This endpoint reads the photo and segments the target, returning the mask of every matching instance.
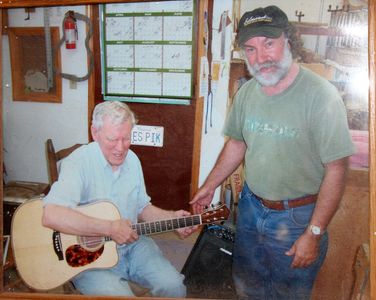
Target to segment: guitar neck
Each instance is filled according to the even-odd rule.
[[[145,235],[170,231],[181,228],[183,228],[202,224],[201,215],[193,215],[191,216],[183,217],[174,219],[149,222],[138,223],[132,225],[132,229],[136,230],[138,235]]]
[[[164,232],[197,225],[213,223],[226,220],[229,214],[228,208],[223,204],[214,209],[204,211],[200,216],[200,214],[187,216],[173,219],[165,220],[161,220],[150,222],[145,222],[133,224],[131,226],[132,229],[136,231],[138,235],[146,235]],[[111,241],[111,237],[105,237],[105,241]]]

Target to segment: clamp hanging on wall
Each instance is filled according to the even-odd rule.
[[[46,59],[47,71],[47,85],[48,89],[52,88],[54,84],[53,79],[54,79],[53,70],[53,57],[52,53],[51,34],[50,23],[49,18],[50,8],[46,7],[45,6],[43,10],[44,18],[44,22],[45,42]]]
[[[89,41],[93,34],[92,25],[90,19],[86,16],[73,11],[68,11],[65,16],[62,22],[63,36],[56,47],[59,48],[65,43],[67,49],[75,49],[76,45],[75,42],[78,38],[77,33],[76,20],[85,21],[88,26],[88,31],[87,35],[85,39],[85,46],[89,60],[88,72],[85,76],[81,77],[76,76],[71,74],[61,73],[60,70],[54,70],[63,78],[68,79],[75,82],[84,81],[88,79],[90,75],[94,68],[94,57],[89,45]]]
[[[207,133],[208,119],[210,117],[210,123],[210,127],[212,127],[212,111],[213,103],[212,80],[212,33],[213,25],[212,27],[213,17],[213,12],[214,0],[208,0],[208,11],[206,15],[206,23],[205,27],[207,31],[207,35],[206,54],[208,62],[208,84],[207,101],[205,119],[205,134]],[[209,110],[210,112],[210,116],[209,115]]]
[[[217,32],[221,34],[221,40],[220,57],[223,61],[225,59],[225,55],[226,37],[226,28],[230,23],[231,25],[231,20],[228,15],[228,11],[224,11],[221,15],[219,27]]]

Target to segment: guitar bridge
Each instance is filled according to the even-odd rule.
[[[53,245],[54,251],[56,254],[59,260],[64,260],[62,249],[61,241],[60,232],[54,230],[53,233],[52,237],[53,241]]]

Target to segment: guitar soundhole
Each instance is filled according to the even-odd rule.
[[[73,245],[68,248],[67,249],[65,255],[67,263],[72,267],[79,267],[87,265],[95,261],[100,257],[104,250],[104,246],[95,251],[89,251],[85,249],[79,245]]]

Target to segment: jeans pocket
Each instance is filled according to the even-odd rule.
[[[238,202],[238,208],[239,208],[244,205],[250,201],[251,201],[251,195],[248,190],[243,189],[240,194],[240,196]]]
[[[313,211],[314,207],[314,203],[309,205],[302,206],[300,207],[292,208],[290,211],[290,218],[294,224],[298,226],[305,227],[309,224]]]

